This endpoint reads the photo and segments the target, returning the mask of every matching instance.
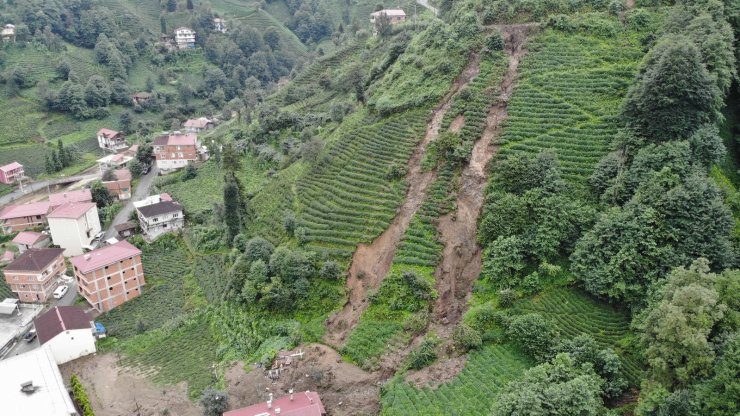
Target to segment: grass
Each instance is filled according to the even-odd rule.
[[[251,223],[247,226],[249,234],[263,237],[269,240],[274,244],[278,244],[287,238],[283,225],[283,219],[286,212],[293,210],[295,199],[295,183],[305,170],[305,165],[301,163],[295,163],[288,168],[279,172],[268,181],[254,196],[250,201],[250,206],[254,214]]]

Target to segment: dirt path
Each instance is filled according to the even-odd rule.
[[[346,284],[349,294],[348,301],[341,310],[327,320],[327,332],[324,339],[328,344],[341,347],[367,305],[367,291],[377,288],[390,269],[395,252],[413,216],[426,198],[428,188],[434,178],[434,172],[422,172],[421,164],[428,145],[437,138],[442,121],[451,104],[452,97],[468,84],[479,72],[480,55],[472,54],[467,67],[457,78],[439,105],[433,110],[424,138],[416,147],[408,163],[408,172],[405,178],[408,187],[405,199],[389,227],[369,245],[360,244],[353,256]]]

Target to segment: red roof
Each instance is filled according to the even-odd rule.
[[[9,262],[13,260],[14,258],[14,254],[12,251],[6,250],[0,257],[0,261],[7,262]]]
[[[79,190],[57,193],[49,195],[49,201],[52,208],[59,206],[66,203],[73,202],[88,202],[92,201],[91,189],[83,189]]]
[[[4,208],[0,213],[0,219],[7,219],[29,217],[39,215],[46,215],[49,211],[50,205],[48,201],[39,202],[17,205],[11,205]]]
[[[202,117],[201,118],[195,119],[191,119],[187,120],[184,124],[185,127],[201,128],[205,128],[207,125],[212,123],[208,118]]]
[[[153,144],[158,146],[167,145],[196,145],[197,139],[196,134],[192,133],[186,134],[172,134],[158,137],[154,140]]]
[[[23,168],[23,165],[22,165],[16,161],[15,161],[11,163],[3,166],[0,166],[0,171],[8,172],[19,168]]]
[[[108,138],[112,138],[120,134],[118,131],[110,130],[112,129],[103,128],[98,131],[97,136],[102,136]]]
[[[244,408],[233,410],[223,413],[223,416],[255,416],[259,415],[270,416],[276,415],[287,416],[321,416],[326,414],[326,411],[317,392],[307,392],[293,393],[293,399],[289,396],[285,396],[272,401],[271,407],[268,408],[267,402],[265,401]]]
[[[12,241],[14,244],[32,245],[39,241],[48,237],[47,235],[39,232],[23,231],[18,234]]]
[[[168,201],[172,202],[173,200],[171,196],[167,193],[161,193],[160,195],[159,193],[160,201]]]
[[[92,332],[91,318],[78,306],[56,306],[37,318],[34,322],[34,324],[39,340],[42,345],[54,338],[57,335],[65,331],[80,329],[90,329]]]
[[[84,215],[90,210],[96,207],[96,204],[92,202],[77,202],[73,203],[67,203],[60,206],[52,211],[46,218],[62,218],[75,219],[79,218]]]
[[[124,240],[92,251],[88,253],[70,258],[70,262],[82,273],[86,273],[125,259],[133,257],[141,254],[141,250]]]
[[[124,169],[113,170],[115,171],[113,173],[117,180],[122,181],[126,180],[130,180],[132,179],[132,175],[130,171],[129,170],[124,168]]]

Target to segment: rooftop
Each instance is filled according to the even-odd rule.
[[[48,201],[16,205],[9,205],[0,211],[0,219],[7,219],[27,217],[41,215],[45,215],[49,212],[50,204]]]
[[[201,118],[187,120],[184,124],[185,127],[200,128],[204,128],[209,124],[213,122],[209,119],[205,117],[199,117]]]
[[[0,262],[9,262],[13,260],[14,258],[14,254],[12,251],[8,250],[7,250],[1,254],[0,257]]]
[[[49,201],[52,208],[59,206],[66,203],[75,202],[88,202],[92,201],[92,195],[90,189],[83,189],[79,190],[57,193],[49,195]]]
[[[44,270],[65,251],[61,248],[29,248],[5,268],[5,271],[26,272],[40,272]]]
[[[120,134],[120,132],[105,128],[103,128],[98,131],[97,136],[101,136],[105,137],[110,138],[114,137]]]
[[[197,135],[193,133],[182,134],[180,133],[175,133],[173,134],[163,135],[158,137],[154,140],[153,145],[157,146],[170,145],[196,145],[197,139]]]
[[[70,262],[82,273],[86,273],[122,260],[141,254],[141,250],[124,240],[123,241],[94,250],[88,253],[70,258]]]
[[[68,416],[77,414],[54,358],[48,348],[38,348],[29,352],[0,361],[0,390],[0,395],[3,399],[2,408],[2,416],[25,416],[29,415],[42,416]],[[21,390],[21,385],[30,381],[35,388],[34,393],[26,393]]]
[[[141,215],[147,218],[163,214],[182,211],[182,206],[176,202],[163,200],[163,201],[156,203],[142,206],[137,208]]]
[[[16,161],[15,161],[11,163],[3,166],[0,166],[0,171],[8,172],[19,168],[23,168],[23,165],[22,165]]]
[[[120,169],[114,170],[114,172],[113,173],[117,180],[123,181],[124,180],[130,180],[132,179],[132,175],[130,171],[129,170],[124,168],[125,169]]]
[[[15,238],[11,241],[16,244],[32,245],[39,241],[43,239],[48,238],[48,235],[38,232],[28,231],[24,231],[17,234]]]
[[[382,9],[384,10],[377,11],[373,13],[371,13],[371,16],[376,16],[376,17],[384,14],[389,17],[406,16],[405,12],[403,10],[399,9]]]
[[[96,204],[92,202],[75,202],[64,204],[53,210],[46,218],[62,218],[75,219],[79,218],[85,214],[92,209],[96,208]]]
[[[114,154],[106,156],[97,160],[98,164],[114,165],[119,166],[124,164],[133,159],[133,157],[121,153],[117,154]]]
[[[56,306],[34,320],[34,324],[39,340],[42,345],[49,341],[59,334],[67,330],[86,329],[92,328],[90,317],[84,311],[80,306]]]
[[[270,416],[274,415],[291,416],[318,416],[325,415],[326,411],[317,392],[306,391],[296,393],[273,400],[269,408],[266,401],[243,408],[225,412],[222,416]]]
[[[118,232],[134,229],[137,227],[136,223],[129,221],[122,223],[114,226],[114,229]]]

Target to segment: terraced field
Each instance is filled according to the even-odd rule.
[[[608,150],[617,128],[616,118],[621,102],[634,75],[636,67],[643,55],[642,47],[637,40],[623,33],[610,37],[601,37],[583,34],[566,34],[547,29],[527,45],[530,54],[522,61],[519,83],[508,108],[509,117],[505,131],[498,143],[504,144],[501,155],[521,152],[534,153],[553,148],[557,153],[565,177],[575,183],[582,183],[591,173],[596,163]]]
[[[630,318],[627,314],[616,310],[591,298],[586,294],[576,289],[568,288],[552,288],[533,298],[516,305],[515,309],[521,312],[538,312],[550,320],[563,337],[571,338],[584,334],[591,335],[600,346],[613,348],[620,355],[628,376],[632,382],[636,382],[642,372],[634,358],[625,354],[621,345],[629,333]]]
[[[405,383],[401,377],[396,377],[383,387],[381,399],[382,409],[380,414],[385,416],[398,415],[478,415],[489,414],[494,398],[499,390],[510,381],[520,376],[522,372],[532,364],[522,355],[507,344],[486,346],[469,354],[467,365],[453,381],[441,385],[436,388],[418,388]]]
[[[390,181],[387,177],[391,165],[405,165],[416,142],[422,137],[426,115],[424,110],[415,110],[371,124],[353,131],[331,145],[328,162],[320,170],[312,172],[298,183],[299,211],[300,225],[305,231],[303,239],[313,249],[346,258],[350,256],[358,243],[371,241],[388,226],[404,196],[405,186],[401,181]]]
[[[283,225],[283,220],[285,213],[292,210],[295,197],[294,184],[303,172],[303,164],[297,163],[279,173],[268,182],[249,202],[254,214],[253,221],[247,226],[251,234],[263,237],[276,244],[282,241],[286,236]]]

